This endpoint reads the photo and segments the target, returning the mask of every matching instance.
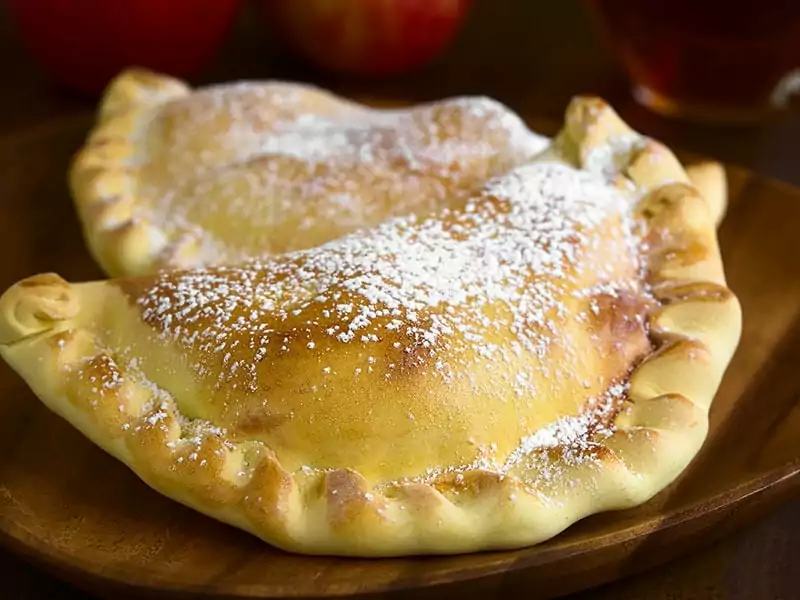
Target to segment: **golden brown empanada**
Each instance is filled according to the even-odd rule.
[[[96,283],[70,284],[55,275],[40,275],[18,283],[0,298],[0,351],[43,401],[160,492],[283,548],[300,552],[374,556],[459,552],[525,546],[547,539],[588,514],[638,505],[669,484],[698,452],[707,431],[709,407],[740,335],[740,307],[725,281],[712,212],[669,149],[630,130],[606,104],[595,98],[576,98],[567,110],[565,126],[546,152],[492,180],[474,194],[454,194],[427,214],[406,214],[315,247],[238,264],[157,273]]]
[[[360,228],[370,228],[394,216],[421,215],[479,192],[487,181],[525,163],[549,145],[548,139],[530,131],[519,117],[497,101],[481,97],[461,97],[400,109],[371,109],[311,86],[278,82],[242,82],[192,90],[182,81],[138,70],[124,72],[109,87],[100,108],[98,122],[70,170],[71,187],[90,250],[105,270],[113,276],[148,273],[161,268],[224,264],[317,246]],[[715,171],[699,171],[703,194],[708,194],[715,220],[724,206],[725,190],[718,185]]]

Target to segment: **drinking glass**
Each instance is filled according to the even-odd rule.
[[[714,121],[737,121],[758,119],[786,107],[800,90],[800,0],[587,0],[632,81],[633,93],[637,101],[660,114]]]

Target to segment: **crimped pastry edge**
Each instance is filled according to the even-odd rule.
[[[373,556],[455,553],[526,546],[546,540],[589,514],[635,506],[655,495],[679,475],[700,449],[708,429],[708,410],[741,334],[741,309],[735,296],[726,286],[712,214],[673,156],[666,171],[653,178],[653,170],[641,167],[655,161],[662,165],[666,147],[649,143],[631,156],[621,172],[646,193],[637,208],[650,229],[680,230],[695,254],[683,255],[680,248],[656,247],[651,250],[649,279],[661,307],[650,316],[650,332],[661,347],[636,367],[630,378],[629,402],[615,419],[616,431],[602,442],[594,462],[561,465],[559,481],[545,490],[531,488],[515,477],[478,469],[438,477],[423,483],[399,483],[373,487],[357,472],[342,469],[312,474],[285,471],[269,448],[251,442],[231,443],[213,438],[206,442],[212,460],[203,474],[188,461],[179,462],[181,425],[174,403],[164,418],[142,413],[138,428],[121,433],[122,414],[105,391],[102,404],[90,409],[94,396],[88,383],[63,377],[65,367],[90,362],[108,368],[115,363],[89,332],[71,328],[78,288],[53,275],[35,276],[17,284],[0,298],[0,352],[45,403],[161,493],[214,518],[251,532],[277,547],[304,553]],[[574,150],[574,160],[580,167],[592,148],[631,131],[604,102],[595,98],[577,98],[570,104],[560,142]],[[117,390],[132,407],[153,392],[131,381]],[[246,478],[239,477],[244,462],[250,464]]]
[[[97,120],[83,146],[73,158],[69,171],[69,185],[90,252],[106,273],[112,276],[135,275],[152,271],[160,253],[168,251],[170,241],[167,235],[152,223],[134,214],[138,201],[136,183],[138,165],[145,159],[145,144],[141,137],[146,134],[149,123],[165,103],[189,95],[191,91],[187,84],[179,80],[138,68],[122,71],[108,86],[101,100]]]

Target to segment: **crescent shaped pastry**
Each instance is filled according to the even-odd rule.
[[[547,539],[589,514],[641,504],[675,479],[699,450],[707,432],[709,407],[740,336],[741,315],[736,297],[726,286],[713,215],[673,154],[665,146],[636,134],[600,99],[582,96],[569,104],[564,126],[547,151],[469,194],[455,194],[429,213],[400,216],[315,247],[238,264],[169,271],[94,283],[70,284],[56,275],[39,275],[16,284],[0,298],[0,353],[45,403],[161,493],[285,549],[301,552],[367,556],[451,553],[525,546]]]
[[[313,247],[396,216],[420,215],[478,192],[486,181],[526,162],[548,146],[550,140],[529,130],[521,119],[502,104],[484,97],[460,97],[403,109],[372,109],[311,86],[279,82],[243,82],[192,90],[181,81],[137,69],[121,74],[109,87],[102,102],[97,123],[70,169],[71,188],[90,250],[104,269],[113,276],[142,274],[162,268],[225,264]],[[713,183],[701,191],[714,195],[709,202],[716,212],[724,206],[725,190],[704,170],[701,179]]]

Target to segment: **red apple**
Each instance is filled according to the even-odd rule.
[[[187,76],[196,72],[212,59],[232,25],[239,0],[9,0],[21,34],[32,54],[53,77],[70,87],[89,93],[99,92],[112,77],[125,67],[140,66],[178,76]]]
[[[447,47],[461,26],[472,0],[262,0],[268,27],[293,51],[318,67],[344,73],[373,76],[398,74],[428,62]]]

